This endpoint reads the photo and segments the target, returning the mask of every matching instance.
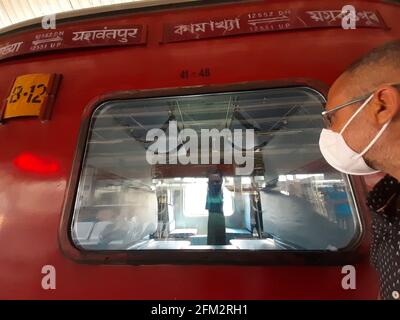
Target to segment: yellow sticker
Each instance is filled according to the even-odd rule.
[[[39,116],[46,105],[49,93],[49,86],[50,86],[54,76],[53,74],[31,74],[18,77],[15,81],[10,94],[7,100],[3,116],[3,119],[25,116]]]

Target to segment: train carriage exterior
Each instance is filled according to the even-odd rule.
[[[126,9],[121,11],[57,19],[57,29],[44,30],[37,24],[8,31],[0,36],[0,96],[1,100],[0,153],[0,299],[375,299],[378,295],[377,276],[369,263],[370,213],[365,204],[366,192],[380,176],[365,179],[343,175],[329,167],[318,150],[318,136],[323,125],[320,115],[330,85],[350,63],[375,46],[400,37],[400,5],[387,1],[352,1],[358,16],[355,29],[344,28],[338,15],[347,1],[218,1],[202,3],[193,2]],[[176,124],[177,133],[186,128],[194,135],[203,129],[254,130],[255,143],[251,147],[254,171],[240,176],[234,163],[176,163],[170,158],[162,164],[148,160],[149,142],[145,138],[151,128],[161,130],[169,141],[172,129],[164,125]],[[216,168],[223,178],[224,243],[211,242],[207,234],[208,213],[206,209],[207,175]],[[345,285],[346,266],[353,266],[356,273],[355,287]],[[55,276],[55,287],[45,287],[44,280],[51,271]],[[199,145],[195,149],[201,154],[211,149]],[[178,151],[167,149],[163,155],[177,155]],[[187,148],[178,136],[179,151]]]

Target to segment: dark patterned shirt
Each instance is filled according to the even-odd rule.
[[[380,295],[382,299],[395,300],[400,300],[400,183],[394,178],[388,175],[381,180],[375,186],[368,196],[368,205],[374,212],[372,227],[371,262],[378,273],[380,285]]]

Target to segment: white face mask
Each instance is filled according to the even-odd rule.
[[[367,175],[379,172],[379,170],[376,170],[368,166],[362,156],[373,146],[383,133],[389,124],[390,120],[384,125],[375,137],[361,153],[357,153],[351,149],[343,138],[342,134],[357,114],[363,110],[366,105],[370,102],[373,97],[373,93],[360,107],[347,122],[339,133],[333,131],[328,129],[323,129],[320,136],[319,144],[321,152],[327,162],[337,170],[347,174],[356,175]]]

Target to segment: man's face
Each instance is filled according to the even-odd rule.
[[[371,125],[369,124],[368,113],[364,108],[350,123],[344,131],[342,135],[349,147],[358,153],[363,150],[371,139],[372,132],[371,131]],[[348,84],[349,80],[344,77],[340,77],[332,86],[329,92],[326,110],[328,111],[338,106],[348,102],[355,98],[347,93],[350,90],[344,90]],[[335,132],[339,133],[351,117],[360,107],[364,101],[361,101],[338,110],[334,112],[330,115],[331,119],[331,125],[330,129]]]

